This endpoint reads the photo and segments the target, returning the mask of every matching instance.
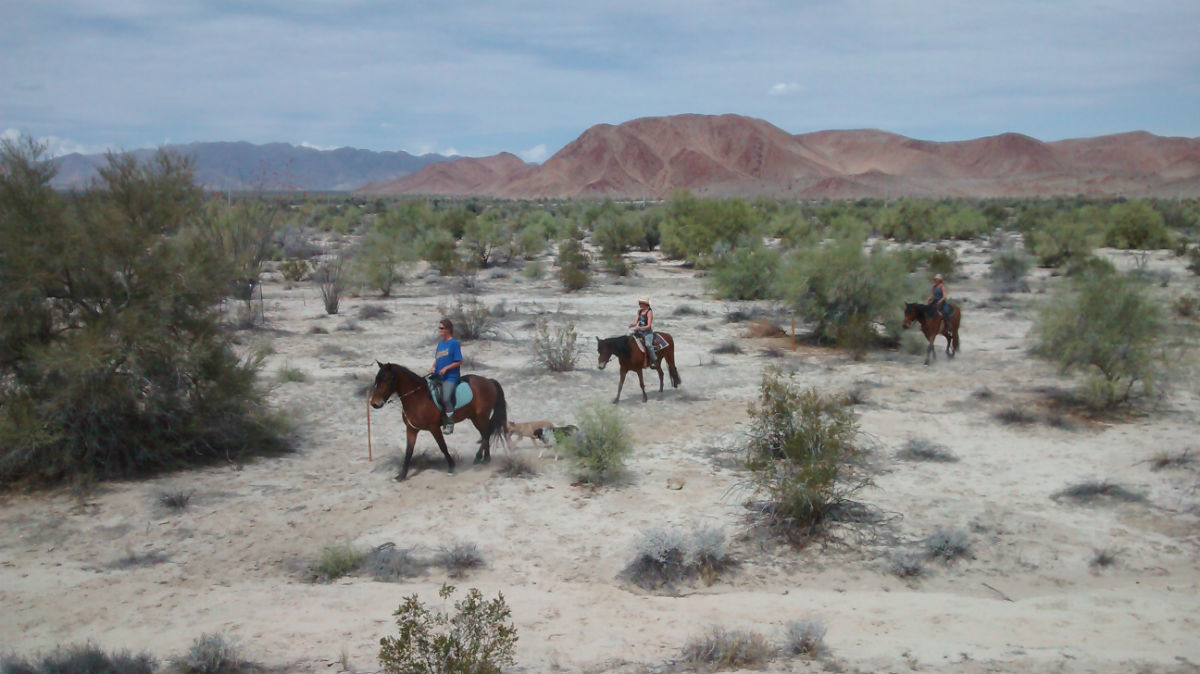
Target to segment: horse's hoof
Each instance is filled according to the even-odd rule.
[[[402,482],[406,480],[406,476],[400,475],[395,475],[392,479],[396,482]]]

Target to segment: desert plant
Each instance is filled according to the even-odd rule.
[[[576,476],[584,482],[595,484],[609,484],[625,478],[625,459],[632,451],[632,442],[629,430],[614,408],[606,406],[594,406],[579,410],[577,417],[578,430],[567,438],[561,449],[571,459]]]
[[[1057,501],[1064,500],[1082,504],[1088,504],[1100,501],[1132,503],[1146,503],[1146,498],[1123,487],[1106,481],[1085,481],[1067,487],[1053,494],[1052,498]]]
[[[1041,308],[1034,330],[1036,341],[1035,352],[1057,363],[1062,371],[1082,370],[1087,377],[1086,399],[1096,408],[1106,409],[1128,401],[1138,386],[1144,394],[1153,391],[1164,359],[1161,349],[1164,323],[1160,306],[1148,296],[1143,285],[1128,277],[1114,273],[1085,273],[1076,277]]]
[[[1117,560],[1117,552],[1111,549],[1095,549],[1089,562],[1089,566],[1094,569],[1106,568],[1114,565]]]
[[[363,320],[368,320],[385,317],[391,314],[390,310],[383,306],[373,304],[369,304],[361,307],[358,313],[358,317]]]
[[[577,239],[571,238],[559,245],[558,254],[559,275],[564,288],[569,291],[576,291],[585,287],[589,283],[591,258]]]
[[[308,380],[307,374],[303,370],[287,365],[285,365],[278,370],[277,377],[281,383],[302,383]]]
[[[194,492],[192,490],[174,489],[161,492],[157,497],[157,502],[164,507],[171,510],[182,510],[187,508]]]
[[[745,353],[738,343],[734,341],[725,341],[712,349],[710,353],[719,354],[740,354]]]
[[[324,308],[327,314],[335,315],[339,312],[340,302],[345,292],[344,259],[341,255],[337,255],[331,260],[324,262],[313,274],[313,280],[322,299]]]
[[[94,186],[83,194],[60,195],[48,187],[54,168],[40,158],[37,147],[4,140],[0,147],[0,382],[0,484],[19,480],[46,483],[132,477],[208,462],[236,460],[251,453],[280,451],[289,447],[282,418],[270,411],[256,380],[261,359],[241,360],[220,324],[219,303],[235,280],[231,268],[195,229],[206,215],[203,192],[193,183],[190,163],[166,151],[142,163],[127,155],[111,155]]]
[[[712,257],[711,274],[706,278],[713,289],[715,296],[722,299],[739,300],[757,300],[770,298],[775,291],[775,276],[781,256],[777,250],[766,247],[759,240],[747,245],[740,245],[733,247],[723,242],[717,245]]]
[[[344,542],[326,545],[322,550],[317,560],[310,565],[309,570],[310,578],[315,582],[330,582],[338,578],[355,573],[361,568],[367,556],[367,552],[349,543]]]
[[[953,249],[946,246],[936,246],[933,250],[926,252],[925,257],[927,268],[930,274],[940,274],[947,278],[949,278],[956,274],[958,269],[958,261],[956,252]]]
[[[923,543],[927,556],[932,559],[940,559],[944,561],[950,561],[970,556],[970,538],[967,530],[938,527],[928,536],[924,539]]]
[[[543,317],[536,317],[535,322],[535,332],[532,343],[534,365],[555,372],[572,371],[582,350],[579,344],[574,322],[570,321],[552,328],[549,321]]]
[[[1189,449],[1177,454],[1172,454],[1164,450],[1156,454],[1150,461],[1151,470],[1154,471],[1171,468],[1184,468],[1192,465],[1196,462]]]
[[[996,291],[1000,293],[1025,292],[1028,288],[1025,278],[1034,263],[1032,257],[1024,251],[1013,247],[1003,247],[993,253],[989,275]]]
[[[1105,232],[1105,244],[1111,247],[1127,249],[1141,249],[1162,248],[1170,246],[1170,236],[1161,214],[1142,199],[1118,204],[1112,207],[1108,214],[1108,226]]]
[[[386,674],[488,674],[500,672],[503,667],[515,664],[514,651],[518,637],[515,626],[509,622],[511,612],[500,592],[494,600],[485,601],[480,591],[472,587],[464,600],[454,602],[454,614],[427,608],[415,594],[406,598],[393,614],[399,631],[398,636],[386,636],[381,639],[378,660]],[[444,601],[454,594],[455,587],[443,584],[438,594]]]
[[[672,586],[678,582],[698,577],[710,585],[720,573],[734,563],[726,549],[724,534],[718,529],[703,526],[688,532],[679,528],[654,528],[644,531],[635,546],[635,557],[622,572],[622,577],[645,589],[655,589]]]
[[[126,650],[110,653],[91,643],[61,646],[49,653],[32,660],[20,656],[5,654],[0,658],[0,672],[7,674],[154,674],[157,669],[157,660],[148,653],[133,654]]]
[[[373,548],[366,554],[362,566],[375,581],[392,582],[417,575],[423,570],[423,566],[413,556],[410,550],[397,548],[394,543],[389,542]]]
[[[905,579],[918,578],[924,574],[924,568],[925,556],[909,551],[896,551],[889,555],[887,559],[888,571],[900,578]]]
[[[246,665],[241,656],[239,646],[221,633],[204,633],[193,642],[186,653],[175,659],[175,663],[183,674],[228,674],[242,670]]]
[[[909,438],[905,444],[904,448],[897,452],[897,458],[909,461],[936,462],[948,463],[958,461],[957,457],[944,446],[922,438]]]
[[[1089,257],[1097,245],[1101,236],[1098,223],[1088,219],[1099,217],[1089,213],[1072,213],[1062,212],[1057,214],[1048,222],[1030,232],[1025,245],[1043,267],[1068,266]]]
[[[527,454],[508,452],[499,458],[497,469],[498,473],[507,477],[532,477],[538,474],[537,467]]]
[[[820,246],[796,250],[782,262],[778,276],[779,292],[797,311],[798,315],[814,323],[814,332],[819,339],[836,343],[860,356],[876,339],[880,328],[887,332],[895,332],[897,323],[897,307],[902,307],[904,299],[909,293],[909,282],[901,257],[876,246],[869,254],[863,252],[863,241],[856,239],[847,239]]]
[[[783,651],[788,654],[816,658],[821,656],[825,652],[824,640],[827,630],[819,620],[805,620],[791,621],[785,626],[783,637]]]
[[[462,296],[457,296],[453,303],[439,303],[438,310],[442,316],[451,320],[454,326],[454,336],[462,341],[480,339],[492,333],[496,324],[496,320],[490,309],[476,298],[468,296],[465,300]]]
[[[771,369],[763,374],[759,399],[748,408],[752,419],[746,465],[751,472],[750,482],[755,492],[767,498],[759,507],[768,523],[779,528],[785,536],[792,539],[821,530],[834,508],[849,501],[851,495],[867,484],[866,479],[853,479],[851,470],[861,452],[855,444],[858,433],[858,426],[854,414],[835,398],[823,396],[815,389],[800,390],[792,375],[785,377],[777,370]]]
[[[280,263],[278,267],[281,276],[287,281],[291,283],[296,283],[307,279],[313,271],[313,266],[311,261],[306,259],[287,259]]]
[[[692,666],[702,666],[714,671],[758,667],[771,660],[776,654],[776,648],[760,633],[741,630],[727,630],[721,627],[715,626],[705,633],[689,640],[682,650],[682,660]]]
[[[484,566],[484,559],[476,544],[465,541],[455,541],[450,544],[439,549],[438,554],[438,563],[450,572],[451,577],[458,577],[464,575],[466,571]]]

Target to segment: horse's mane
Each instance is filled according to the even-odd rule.
[[[631,353],[631,349],[628,335],[622,335],[603,339],[602,342],[608,347],[610,351],[617,355],[629,356]]]
[[[405,366],[393,363],[388,363],[384,365],[399,377],[414,380],[421,380],[423,378]]]

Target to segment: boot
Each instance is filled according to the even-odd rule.
[[[443,420],[442,429],[442,433],[445,435],[453,434],[454,424],[453,418],[449,416],[445,416]]]

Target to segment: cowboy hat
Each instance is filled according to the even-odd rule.
[[[934,275],[933,280],[938,281],[942,281],[943,279],[942,275],[940,273]]]
[[[644,304],[648,306],[650,305],[650,302],[648,297],[644,296],[638,299],[638,303],[640,304]]]

